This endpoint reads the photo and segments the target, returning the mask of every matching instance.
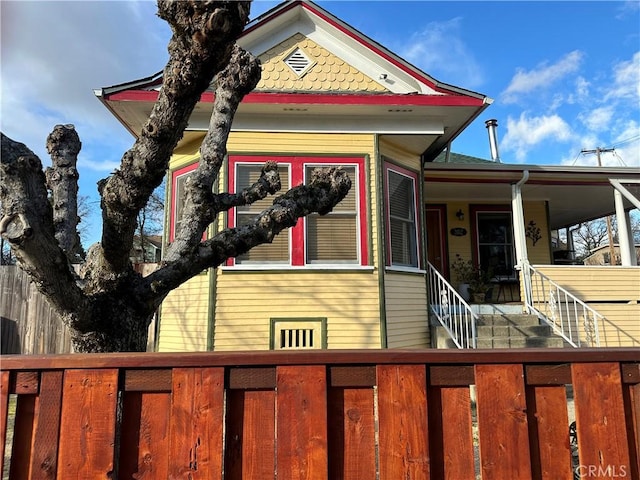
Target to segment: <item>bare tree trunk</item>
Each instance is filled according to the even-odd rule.
[[[168,46],[170,56],[157,102],[133,147],[125,153],[117,171],[99,183],[103,225],[102,242],[91,246],[78,276],[70,266],[77,258],[77,174],[75,163],[81,144],[72,126],[56,126],[47,143],[54,165],[45,178],[40,159],[24,145],[2,135],[0,171],[0,235],[9,242],[18,262],[70,328],[75,350],[82,352],[140,351],[146,350],[148,327],[157,308],[170,291],[207,268],[215,268],[231,257],[239,255],[260,244],[269,242],[284,229],[295,225],[298,218],[313,212],[328,213],[349,191],[352,183],[343,170],[334,168],[316,171],[308,185],[298,186],[275,199],[273,205],[243,227],[225,230],[203,242],[203,233],[218,214],[235,206],[250,204],[280,190],[280,181],[275,163],[267,163],[260,178],[255,184],[241,192],[214,194],[212,188],[226,155],[226,145],[233,117],[242,98],[255,87],[260,77],[259,61],[234,44],[248,20],[249,2],[227,1],[182,1],[158,0],[158,15],[170,24],[174,34]],[[187,183],[183,223],[160,268],[145,278],[134,271],[129,258],[139,214],[166,173],[171,155],[185,128],[195,105],[215,77],[216,83],[215,101],[208,132],[202,145],[200,165]],[[53,207],[49,203],[47,187],[52,191]]]

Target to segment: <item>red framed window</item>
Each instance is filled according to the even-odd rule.
[[[419,239],[418,194],[417,196],[418,174],[398,166],[384,162],[387,227],[387,265],[392,266],[420,269]]]
[[[253,184],[257,180],[265,160],[275,160],[278,164],[283,192],[306,181],[316,167],[342,166],[352,180],[352,187],[346,197],[327,215],[312,214],[298,221],[296,226],[280,233],[271,244],[260,245],[249,252],[229,261],[227,265],[300,266],[309,265],[320,266],[333,265],[331,266],[368,265],[365,165],[362,157],[345,157],[229,156],[229,192],[236,192]],[[230,228],[248,222],[257,214],[272,204],[273,197],[268,197],[251,205],[232,209],[227,220]]]

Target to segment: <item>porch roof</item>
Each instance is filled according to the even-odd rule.
[[[523,201],[547,201],[549,206],[550,225],[551,229],[558,229],[610,215],[615,212],[613,187],[609,180],[619,180],[636,198],[640,197],[640,183],[625,183],[625,180],[639,181],[640,175],[636,169],[627,167],[588,167],[529,165],[514,165],[482,161],[478,163],[427,163],[424,168],[425,190],[425,198],[428,203],[434,203],[452,201],[463,201],[471,203],[511,202],[511,185],[521,180],[525,171],[529,171],[529,178],[522,188]],[[633,204],[624,198],[625,210],[634,208]]]

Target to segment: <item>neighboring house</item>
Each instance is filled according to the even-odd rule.
[[[263,245],[221,267],[204,272],[171,293],[161,307],[159,349],[164,351],[292,348],[430,347],[429,304],[427,274],[430,262],[449,279],[449,264],[456,252],[477,262],[495,261],[495,273],[512,283],[519,281],[514,269],[520,233],[512,212],[522,215],[540,235],[529,253],[532,262],[551,264],[550,230],[573,224],[572,216],[547,196],[547,182],[557,186],[569,180],[585,187],[592,184],[590,173],[544,167],[509,166],[441,152],[493,102],[488,96],[439,82],[311,2],[285,2],[248,24],[238,43],[261,59],[263,70],[261,82],[239,107],[228,143],[228,160],[221,173],[218,189],[232,191],[250,184],[266,160],[277,160],[284,190],[301,183],[315,166],[342,165],[354,182],[348,197],[328,216],[311,215],[277,237],[271,245]],[[204,93],[169,166],[166,242],[171,242],[179,225],[184,181],[196,165],[211,106],[212,92]],[[116,117],[136,136],[151,109],[163,78],[160,74],[95,92]],[[270,198],[251,206],[232,210],[211,228],[211,233],[239,224],[269,204]],[[496,228],[506,233],[502,241],[477,236]],[[525,208],[517,211],[514,196]],[[604,172],[596,180],[608,182]],[[615,172],[616,179],[629,173]]]
[[[621,265],[621,256],[620,247],[618,244],[614,244],[614,262],[611,261],[611,250],[609,244],[597,247],[591,250],[588,256],[585,257],[583,261],[585,265]],[[640,264],[640,245],[636,244],[635,249],[636,262]]]
[[[146,235],[142,237],[138,235],[135,235],[133,241],[133,247],[130,255],[130,259],[134,264],[147,263],[156,263],[160,262],[162,253],[162,235]]]

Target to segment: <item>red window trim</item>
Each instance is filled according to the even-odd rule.
[[[359,245],[360,259],[359,266],[365,266],[369,265],[368,236],[366,183],[365,157],[342,157],[285,156],[261,155],[257,156],[229,155],[228,192],[235,192],[235,169],[237,164],[254,163],[264,164],[267,160],[274,160],[279,164],[288,164],[290,169],[290,186],[293,187],[304,183],[305,165],[356,165],[358,173],[358,210],[359,232]],[[291,230],[291,249],[290,266],[305,266],[305,242],[306,218],[302,218]],[[235,208],[229,211],[228,220],[228,226],[232,229],[235,225]],[[226,265],[231,266],[235,265],[235,259],[229,259]],[[345,264],[346,267],[354,264]]]
[[[390,211],[389,192],[388,187],[389,183],[388,178],[388,173],[390,170],[413,179],[414,185],[414,208],[416,227],[415,231],[416,243],[417,267],[405,267],[411,268],[421,269],[423,264],[421,244],[421,218],[419,206],[418,190],[419,186],[418,182],[420,177],[418,173],[399,166],[395,164],[385,161],[383,164],[384,179],[385,211],[385,227],[387,239],[386,244],[386,258],[385,265],[391,267],[395,266],[400,267],[404,267],[400,265],[393,265],[392,262],[390,220]]]
[[[473,263],[476,267],[479,265],[480,257],[479,247],[478,216],[479,213],[509,213],[511,218],[511,225],[513,231],[513,215],[510,205],[498,204],[469,204],[470,219],[470,223],[472,238],[472,259]],[[514,233],[512,230],[513,247],[515,250],[515,242]],[[517,262],[517,260],[514,255],[514,267]]]

